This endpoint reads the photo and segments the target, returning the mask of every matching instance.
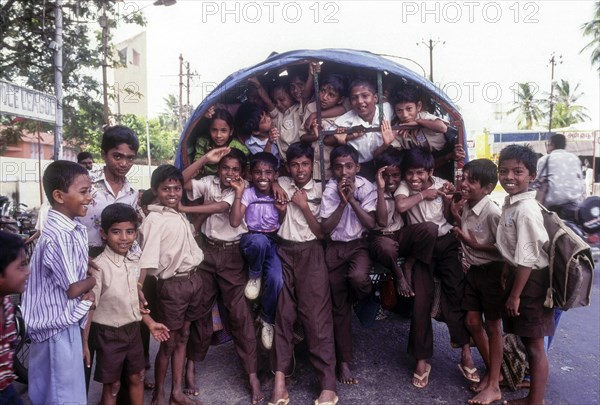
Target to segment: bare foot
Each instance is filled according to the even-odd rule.
[[[411,297],[415,295],[410,285],[406,280],[402,270],[396,266],[394,266],[393,272],[396,290],[397,294],[403,297]]]
[[[281,405],[287,405],[289,402],[289,395],[285,386],[285,374],[279,371],[275,373],[275,380],[272,393],[271,400],[268,404]]]
[[[158,389],[159,388],[155,388],[153,392],[151,401],[151,405],[166,405],[166,401],[164,399],[164,393],[163,391]]]
[[[358,384],[358,380],[352,376],[352,374],[350,370],[349,365],[347,362],[341,362],[338,368],[339,377],[338,378],[341,383],[346,384],[352,385],[354,384]]]
[[[249,375],[249,383],[251,388],[252,400],[252,404],[255,405],[261,402],[265,399],[264,393],[262,391],[259,380],[256,373],[253,373]]]
[[[183,391],[184,395],[199,396],[199,391],[195,383],[195,363],[191,360],[187,360],[186,362],[185,379]]]
[[[409,296],[414,296],[415,294],[413,289],[411,288],[413,287],[412,282],[412,273],[414,264],[416,261],[416,259],[409,257],[405,262],[402,269],[404,277],[405,280],[408,287],[409,292]]]
[[[500,400],[502,396],[499,388],[493,388],[488,386],[484,389],[478,394],[467,402],[470,404],[475,404],[486,405],[490,404],[495,401]]]
[[[153,390],[155,386],[154,382],[146,380],[144,380],[144,390]]]
[[[183,392],[178,393],[172,392],[171,394],[170,401],[169,405],[202,405],[202,402],[194,400],[189,399]]]

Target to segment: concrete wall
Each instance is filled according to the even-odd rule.
[[[27,204],[29,208],[38,207],[41,205],[40,198],[43,194],[40,182],[39,164],[37,160],[18,158],[11,158],[0,156],[0,195],[4,195],[16,201]],[[145,189],[150,188],[150,174],[147,166],[139,165],[134,165],[127,176],[129,181],[133,187],[140,189]],[[42,174],[45,167],[53,161],[50,160],[41,160]],[[152,166],[153,171],[157,166]],[[95,167],[101,167],[101,165],[95,165]],[[46,200],[45,195],[42,200]]]

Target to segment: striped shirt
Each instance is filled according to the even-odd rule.
[[[48,212],[48,219],[31,259],[30,265],[31,271],[23,297],[23,316],[28,328],[29,335],[34,342],[41,342],[64,330],[71,325],[78,323],[83,327],[87,319],[87,314],[91,305],[91,301],[83,301],[79,298],[69,299],[66,293],[70,285],[86,278],[88,263],[87,231],[85,227],[53,209]]]
[[[16,337],[16,327],[14,315],[14,309],[11,297],[5,295],[3,303],[4,322],[0,331],[0,391],[3,391],[15,380],[13,362],[14,352],[13,343]]]

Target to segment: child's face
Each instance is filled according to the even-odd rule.
[[[460,180],[459,188],[462,198],[469,202],[470,205],[473,206],[479,202],[484,196],[490,193],[492,188],[491,184],[484,187],[482,187],[480,181],[474,179],[468,170],[463,172],[461,182]]]
[[[102,237],[110,248],[116,253],[122,255],[126,255],[136,238],[137,234],[136,226],[131,222],[127,221],[112,224],[106,233],[102,228],[100,231]]]
[[[101,154],[105,162],[105,169],[109,172],[112,177],[121,179],[125,177],[133,165],[136,157],[136,153],[128,144],[124,143],[114,148],[110,149],[106,152],[102,151]]]
[[[305,156],[301,156],[291,160],[287,164],[288,169],[293,180],[296,186],[300,188],[308,183],[312,177],[313,162],[309,158]]]
[[[510,195],[513,195],[528,191],[529,183],[534,180],[535,175],[530,173],[526,166],[521,162],[514,159],[507,160],[503,160],[499,165],[498,172],[498,178],[500,183],[506,192]]]
[[[259,191],[264,194],[269,194],[271,191],[272,183],[276,180],[277,176],[275,171],[273,167],[266,163],[262,162],[258,162],[255,166],[251,172],[251,180],[255,188]]]
[[[272,120],[269,114],[265,112],[263,112],[260,119],[259,126],[258,130],[260,134],[268,134],[272,126]]]
[[[410,189],[414,191],[421,191],[426,189],[432,185],[430,178],[434,170],[427,170],[423,168],[412,168],[407,170],[404,176],[407,183]]]
[[[353,160],[351,156],[341,156],[336,158],[332,165],[333,176],[338,182],[353,183],[358,172],[359,172],[360,166]]]
[[[290,85],[290,93],[294,100],[299,103],[302,101],[302,92],[305,84],[306,83],[299,78],[301,77],[296,76],[291,80]]]
[[[91,182],[89,176],[86,174],[82,174],[75,177],[67,192],[60,190],[53,190],[53,197],[55,201],[53,208],[72,219],[76,217],[83,217],[87,214],[88,206],[92,202],[92,197],[90,192],[91,188]]]
[[[234,158],[223,158],[219,165],[218,172],[221,188],[226,188],[231,186],[231,181],[240,178],[242,170],[239,160]]]
[[[182,194],[183,190],[182,185],[178,180],[169,179],[160,183],[157,190],[155,191],[159,204],[173,209],[177,210],[180,200],[181,202]]]
[[[374,117],[376,105],[378,101],[378,96],[374,93],[366,86],[359,85],[352,88],[350,98],[351,105],[354,111],[364,120],[370,123]]]
[[[290,95],[284,89],[278,88],[273,91],[273,101],[278,110],[283,113],[289,109],[294,103]]]
[[[10,263],[8,265],[0,276],[0,294],[5,295],[18,293],[22,293],[25,287],[25,283],[30,273],[30,269],[25,252],[22,248],[16,259]]]
[[[217,147],[225,146],[229,140],[231,136],[233,131],[229,126],[226,121],[216,118],[218,119],[214,119],[210,127],[210,135],[212,140]]]
[[[401,181],[401,171],[399,167],[395,166],[388,166],[382,175],[385,183],[385,190],[393,194],[399,186]]]
[[[328,109],[340,104],[341,104],[343,98],[340,96],[339,92],[335,90],[333,86],[327,84],[322,86],[321,85],[320,94],[320,103],[322,109]]]
[[[403,103],[397,103],[394,107],[395,113],[400,122],[400,123],[404,123],[416,121],[417,115],[421,110],[422,108],[422,103],[420,102],[416,103],[412,102],[405,102]]]

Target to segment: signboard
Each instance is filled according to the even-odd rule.
[[[56,96],[33,90],[8,82],[0,80],[0,114],[9,114],[18,116],[51,123],[55,123],[56,119]]]

